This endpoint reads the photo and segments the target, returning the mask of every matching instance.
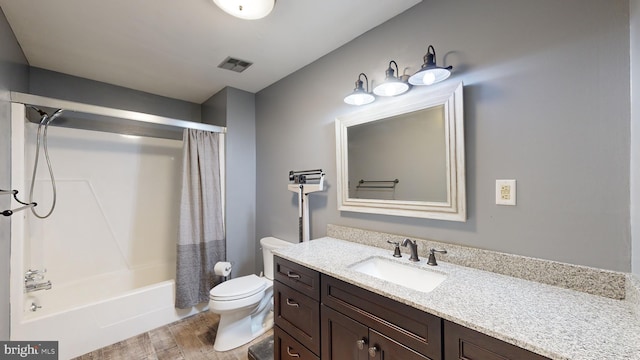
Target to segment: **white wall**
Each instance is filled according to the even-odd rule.
[[[631,271],[629,219],[630,104],[629,85],[629,4],[627,0],[544,0],[532,2],[501,0],[426,0],[396,17],[257,94],[257,165],[258,171],[257,234],[295,239],[297,232],[297,206],[294,196],[286,190],[286,174],[291,169],[323,168],[327,174],[328,192],[310,196],[312,237],[324,236],[327,223],[377,230],[554,260],[615,270]],[[464,81],[467,176],[468,221],[464,223],[338,212],[336,202],[334,118],[356,109],[341,102],[360,72],[365,72],[371,80],[382,81],[389,60],[394,60],[410,74],[417,70],[430,43],[435,47],[439,64],[455,66],[451,81]],[[518,183],[517,207],[495,206],[495,179],[516,179]]]
[[[631,211],[632,265],[632,272],[640,277],[640,100],[637,98],[640,93],[640,0],[630,0],[630,30],[631,64],[631,148],[630,156],[631,160],[630,166],[631,172]]]

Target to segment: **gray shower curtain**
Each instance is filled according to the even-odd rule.
[[[209,300],[209,290],[222,279],[213,273],[215,263],[226,259],[226,247],[224,230],[221,188],[219,148],[220,134],[191,129],[185,129],[183,135],[183,175],[180,210],[179,234],[177,247],[176,308],[187,308]]]

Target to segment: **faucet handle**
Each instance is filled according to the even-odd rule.
[[[448,252],[445,250],[437,250],[432,248],[432,249],[429,250],[429,257],[427,263],[427,264],[433,266],[438,266],[435,255],[436,252],[445,254]]]
[[[399,246],[400,246],[400,244],[399,242],[395,242],[388,240],[387,239],[387,243],[391,244],[395,246],[394,251],[394,252],[393,256],[398,258],[402,257]]]
[[[34,270],[30,269],[25,272],[25,276],[24,278],[25,282],[32,281],[43,280],[47,271],[46,269],[40,270]]]

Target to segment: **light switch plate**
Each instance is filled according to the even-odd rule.
[[[496,180],[496,205],[507,205],[516,206],[516,180]]]

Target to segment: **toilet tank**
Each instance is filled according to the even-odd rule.
[[[267,279],[273,280],[274,274],[273,255],[272,250],[275,249],[282,248],[293,245],[293,244],[287,241],[283,240],[273,237],[266,237],[259,240],[262,248],[264,269],[264,274]]]

